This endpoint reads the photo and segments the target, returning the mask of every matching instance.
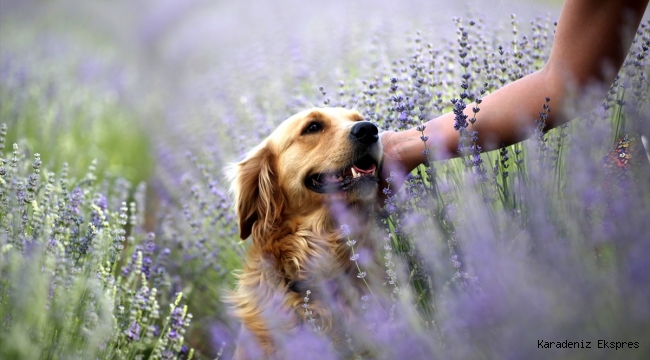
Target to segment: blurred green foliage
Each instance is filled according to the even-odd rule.
[[[98,175],[100,179],[106,174],[123,177],[133,184],[148,180],[154,168],[149,141],[138,118],[138,111],[127,104],[120,93],[128,80],[128,73],[122,64],[95,47],[67,43],[65,38],[26,37],[20,42],[3,42],[3,50],[0,59],[2,78],[0,82],[0,122],[7,124],[9,129],[6,140],[9,146],[19,140],[27,153],[42,153],[44,166],[52,171],[58,171],[64,161],[75,160],[69,164],[71,175],[78,178],[84,174],[89,163],[94,159],[98,160]]]

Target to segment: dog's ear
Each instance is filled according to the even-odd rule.
[[[275,157],[266,141],[249,152],[245,159],[231,168],[231,190],[234,195],[237,214],[239,221],[240,238],[244,240],[252,234],[255,241],[260,241],[265,234],[273,230],[278,226],[277,221],[281,215],[285,200],[279,185],[276,168]]]

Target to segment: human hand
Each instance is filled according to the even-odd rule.
[[[383,157],[379,177],[380,181],[379,185],[379,196],[380,200],[384,200],[388,195],[393,194],[400,189],[405,180],[408,170],[403,163],[404,161],[399,150],[399,143],[397,139],[395,131],[384,131],[379,134],[383,149]],[[390,191],[390,193],[384,192],[387,187]],[[386,180],[390,178],[390,183]]]

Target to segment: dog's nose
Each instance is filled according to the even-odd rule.
[[[364,144],[369,145],[378,141],[378,130],[376,126],[370,122],[366,121],[362,121],[354,124],[352,128],[350,133],[353,138],[357,141]]]

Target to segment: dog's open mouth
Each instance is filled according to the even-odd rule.
[[[336,171],[318,173],[308,176],[305,180],[306,187],[313,191],[320,193],[329,193],[343,191],[347,191],[352,188],[358,183],[371,181],[378,182],[378,162],[371,156],[367,154],[357,160],[352,164]]]

